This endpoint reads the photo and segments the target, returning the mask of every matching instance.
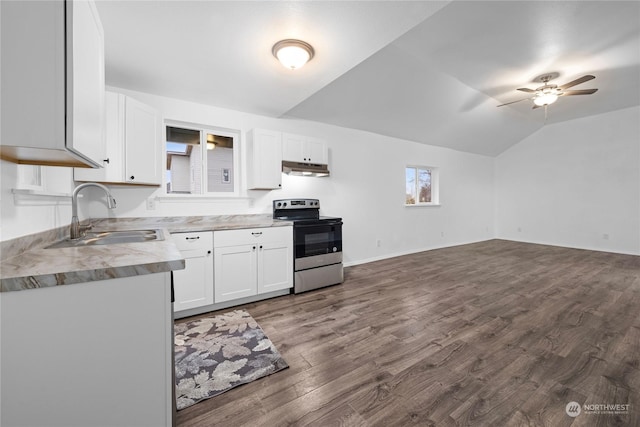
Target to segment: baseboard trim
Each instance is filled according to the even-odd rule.
[[[640,256],[640,249],[638,252],[634,252],[618,250],[607,250],[600,248],[590,247],[586,246],[570,245],[557,243],[553,243],[545,241],[521,240],[510,238],[500,237],[496,237],[495,240],[500,240],[541,245],[582,250],[586,250],[590,251],[608,253],[625,255]]]
[[[417,248],[404,251],[396,252],[391,253],[365,259],[352,261],[344,262],[344,266],[348,267],[383,260],[391,258],[423,252],[439,249],[441,249],[458,246],[488,241],[496,239],[490,237],[489,239],[475,240],[471,241],[457,242],[445,245],[428,247]]]

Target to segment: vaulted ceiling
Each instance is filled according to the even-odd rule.
[[[274,117],[296,117],[486,155],[495,156],[545,125],[640,105],[640,1],[499,1],[295,1],[96,1],[105,30],[107,81],[109,85]],[[535,79],[546,73],[559,74],[551,83],[561,84],[590,73],[597,78],[574,88],[579,89],[599,88],[594,95],[563,97],[547,108],[533,109],[529,100],[497,108],[501,104],[529,96],[514,89],[522,87],[535,88],[543,84]],[[317,55],[304,67],[294,72],[283,68],[271,54],[273,43],[286,38],[299,38],[313,45]]]

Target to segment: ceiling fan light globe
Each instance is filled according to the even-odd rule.
[[[554,93],[542,93],[534,98],[533,101],[537,106],[541,106],[553,104],[558,99],[558,95]]]

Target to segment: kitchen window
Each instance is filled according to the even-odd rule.
[[[19,189],[24,189],[40,191],[45,191],[43,175],[43,166],[29,165],[18,164],[17,169],[18,174],[17,187]]]
[[[165,128],[166,142],[165,186],[167,195],[191,195],[230,196],[237,195],[238,153],[237,154],[239,133],[227,130],[196,126],[167,124]]]
[[[439,206],[439,201],[438,180],[439,176],[438,169],[433,167],[421,166],[407,166],[405,169],[405,206]]]

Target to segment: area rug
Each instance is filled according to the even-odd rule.
[[[186,408],[200,401],[216,396],[242,384],[245,384],[289,367],[273,344],[250,314],[242,309],[185,323],[175,324],[175,351],[176,401],[178,410]]]

